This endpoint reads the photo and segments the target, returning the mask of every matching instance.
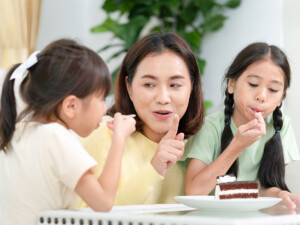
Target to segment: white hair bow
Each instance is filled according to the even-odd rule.
[[[28,72],[28,68],[29,68],[35,64],[36,64],[38,60],[37,59],[37,54],[41,53],[38,51],[36,51],[30,55],[29,58],[15,69],[10,78],[10,80],[14,80],[12,79],[18,80],[22,79],[22,80],[27,76]]]
[[[14,87],[14,89],[16,104],[17,115],[19,115],[21,111],[22,111],[25,109],[26,105],[24,101],[22,99],[20,95],[20,86],[23,80],[27,75],[28,73],[28,69],[34,65],[38,62],[37,58],[37,54],[41,53],[38,51],[36,51],[30,55],[29,58],[15,69],[10,78],[10,80],[15,80]]]

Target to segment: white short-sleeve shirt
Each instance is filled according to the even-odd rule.
[[[79,180],[84,173],[96,165],[96,161],[88,154],[71,132],[59,124],[55,123],[43,124],[35,122],[21,122],[16,125],[16,129],[6,154],[0,151],[0,224],[5,225],[13,225],[17,224],[28,225],[37,224],[38,213],[47,210],[72,208],[76,198],[74,190]]]

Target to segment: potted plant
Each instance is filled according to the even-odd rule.
[[[100,32],[111,32],[118,41],[108,44],[98,51],[101,52],[113,48],[117,49],[115,53],[111,55],[108,61],[119,56],[127,51],[144,34],[151,32],[166,32],[170,31],[175,32],[182,36],[189,44],[194,53],[197,58],[201,74],[204,74],[205,60],[199,57],[201,50],[202,39],[207,33],[217,31],[223,26],[224,22],[227,18],[224,14],[225,9],[234,9],[240,5],[241,0],[225,0],[223,1],[213,0],[128,0],[105,0],[102,8],[106,12],[107,16],[106,20],[91,29],[91,32],[97,33]],[[209,101],[205,101],[205,107],[208,108],[213,104]],[[113,80],[115,80],[118,68],[112,74]]]

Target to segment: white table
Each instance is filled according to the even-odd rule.
[[[66,225],[64,224],[73,225],[203,225],[235,225],[239,224],[248,225],[267,225],[271,224],[278,225],[300,225],[300,208],[295,210],[290,210],[281,206],[276,206],[258,211],[246,212],[212,212],[196,211],[192,208],[179,204],[159,204],[157,205],[144,205],[122,206],[116,206],[108,213],[96,213],[89,209],[73,210],[58,210],[46,211],[41,214],[39,218],[39,225]]]

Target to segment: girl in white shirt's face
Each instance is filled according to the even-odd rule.
[[[87,137],[94,129],[98,128],[103,116],[107,109],[105,102],[105,98],[104,93],[100,92],[100,94],[96,92],[92,94],[85,98],[81,99],[73,95],[66,97],[62,103],[59,109],[59,119],[56,121],[63,125],[68,129],[72,130],[80,136],[83,137]]]

